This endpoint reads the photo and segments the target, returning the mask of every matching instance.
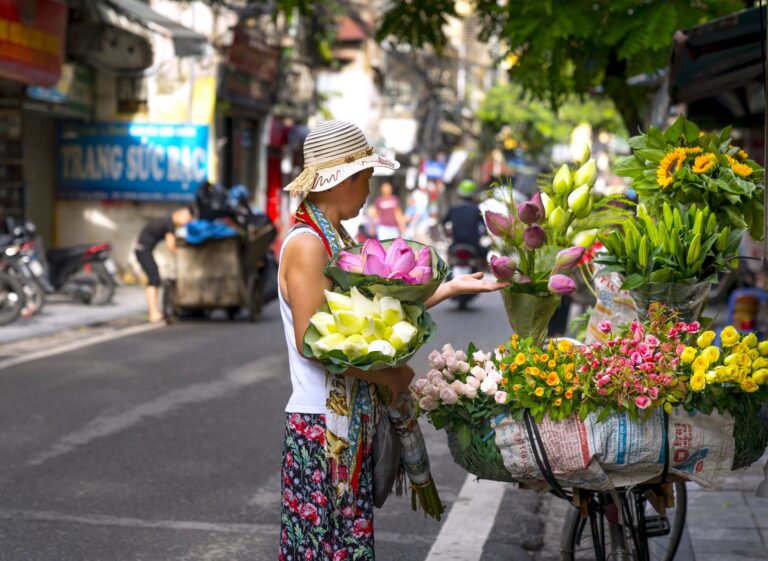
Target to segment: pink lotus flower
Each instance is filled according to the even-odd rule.
[[[546,233],[544,229],[537,224],[532,224],[534,225],[527,226],[523,232],[523,240],[525,248],[531,250],[539,249],[546,241]]]
[[[568,270],[574,267],[578,264],[585,252],[585,248],[580,246],[576,246],[559,251],[555,259],[555,264],[551,273],[559,273],[557,272]]]
[[[390,274],[390,270],[382,258],[375,254],[370,254],[365,257],[363,272],[363,274],[387,278]]]
[[[338,259],[337,264],[340,268],[348,272],[357,273],[363,273],[363,264],[360,256],[345,250],[342,250]]]
[[[432,268],[427,266],[419,266],[418,264],[409,272],[411,284],[423,284],[427,283],[432,280]]]
[[[560,274],[555,274],[550,277],[548,284],[548,290],[554,294],[568,294],[573,293],[576,289],[576,284],[570,277]]]
[[[635,403],[637,407],[644,410],[650,406],[652,402],[651,398],[646,395],[641,395],[635,398]]]
[[[365,257],[373,255],[377,257],[382,261],[384,261],[386,257],[386,251],[381,243],[375,238],[371,238],[366,241],[361,251],[361,256]]]
[[[432,261],[431,258],[431,251],[429,247],[424,247],[419,253],[416,260],[416,267],[427,267],[431,268]]]
[[[485,221],[488,229],[493,235],[501,237],[511,235],[514,229],[514,220],[511,216],[507,216],[491,211],[485,211]]]
[[[416,258],[414,252],[408,245],[405,240],[401,238],[397,238],[391,244],[387,251],[385,259],[385,263],[389,268],[392,273],[402,273],[406,274],[410,272],[416,264]]]
[[[490,262],[490,269],[493,275],[500,281],[507,281],[514,275],[516,268],[516,264],[514,259],[509,257],[500,257],[492,256]]]

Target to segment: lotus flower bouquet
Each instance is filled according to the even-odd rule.
[[[325,272],[341,290],[348,291],[354,286],[372,296],[391,297],[404,302],[423,303],[434,293],[447,276],[448,268],[432,247],[398,238],[382,243],[374,239],[369,240],[362,244],[343,250],[332,259]]]
[[[326,304],[310,318],[310,325],[304,337],[304,356],[313,356],[321,360],[329,372],[339,373],[351,367],[365,370],[375,370],[404,364],[434,333],[436,325],[420,305],[403,304],[397,299],[385,296],[369,299],[353,286],[348,293],[325,291]]]

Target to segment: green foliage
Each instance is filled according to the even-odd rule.
[[[505,127],[509,127],[509,135],[517,140],[526,151],[533,154],[538,154],[554,143],[565,143],[569,141],[571,132],[574,127],[582,123],[588,123],[597,128],[603,128],[613,133],[626,137],[626,129],[620,116],[610,101],[593,98],[582,100],[575,96],[570,98],[555,112],[549,104],[526,95],[522,87],[514,82],[495,86],[489,91],[475,114],[484,126],[485,132],[494,136]]]

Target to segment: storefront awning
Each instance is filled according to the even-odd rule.
[[[190,29],[153,10],[148,4],[139,0],[103,0],[105,5],[123,13],[135,22],[155,31],[159,26],[169,33],[173,41],[175,53],[177,57],[204,55],[208,40],[205,36]]]

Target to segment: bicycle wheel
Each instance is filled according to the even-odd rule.
[[[666,509],[665,515],[659,515],[646,498],[646,494],[652,487],[636,488],[625,501],[628,507],[624,517],[632,522],[628,532],[624,532],[618,521],[618,510],[608,494],[595,493],[596,504],[593,517],[583,518],[575,508],[570,509],[566,517],[561,542],[561,561],[672,561],[680,544],[686,516],[687,496],[684,482],[677,482],[672,485],[675,499],[675,507]]]

